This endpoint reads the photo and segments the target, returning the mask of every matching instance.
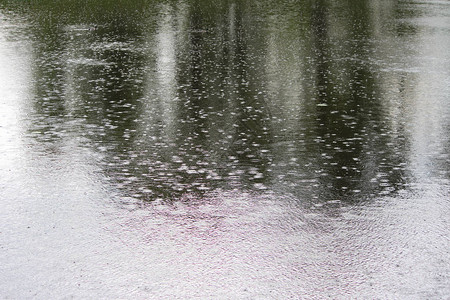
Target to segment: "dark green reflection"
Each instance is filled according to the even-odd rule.
[[[407,186],[408,178],[405,168],[409,141],[402,118],[394,127],[390,113],[391,109],[404,110],[402,85],[411,85],[415,78],[393,72],[388,79],[384,75],[395,40],[405,34],[414,35],[414,30],[397,30],[402,23],[396,19],[405,8],[390,0],[384,6],[368,1],[342,1],[280,1],[222,1],[214,4],[204,1],[64,1],[4,2],[1,7],[11,15],[20,14],[28,21],[28,34],[34,51],[34,82],[33,113],[29,128],[35,140],[58,144],[53,136],[66,141],[77,141],[77,147],[89,149],[96,154],[104,176],[125,195],[145,199],[176,198],[186,193],[200,194],[219,188],[236,188],[254,191],[266,190],[292,194],[303,200],[324,201],[336,199],[350,201],[366,199],[399,191]]]

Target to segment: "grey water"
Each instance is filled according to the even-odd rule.
[[[299,0],[287,1],[249,0],[193,1],[99,0],[34,1],[0,0],[0,299],[449,299],[450,292],[450,2],[406,0]]]

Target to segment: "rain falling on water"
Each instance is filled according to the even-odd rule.
[[[442,299],[450,296],[449,166],[450,74],[449,2],[442,1],[290,1],[223,1],[213,4],[203,1],[65,1],[64,6],[49,1],[27,2],[11,1],[0,2],[0,201],[0,298],[159,298],[249,299],[393,298]]]

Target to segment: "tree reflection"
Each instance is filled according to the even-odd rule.
[[[252,32],[245,30],[244,26],[245,15],[243,15],[244,9],[238,6],[235,10],[232,29],[231,36],[235,37],[232,52],[233,54],[231,59],[233,73],[232,77],[235,90],[233,98],[236,116],[235,130],[230,153],[232,157],[236,157],[235,161],[243,168],[245,168],[246,175],[244,180],[248,180],[253,183],[256,187],[264,187],[259,184],[263,184],[268,180],[269,146],[272,141],[270,129],[270,113],[261,89],[264,85],[264,78],[258,73],[258,68],[254,64],[254,60],[258,53],[251,53],[251,42],[257,41],[256,37],[250,38]]]
[[[356,38],[363,36],[367,38],[371,36],[368,9],[357,6],[349,8],[348,18],[343,25],[347,30],[343,33],[343,37],[336,37],[329,33],[328,26],[331,12],[327,12],[327,6],[323,3],[316,8],[313,8],[312,23],[315,45],[317,105],[316,131],[318,135],[318,145],[321,155],[319,162],[324,170],[320,180],[323,186],[320,190],[320,199],[335,199],[360,200],[385,191],[386,186],[391,192],[401,186],[404,176],[401,168],[396,167],[404,163],[404,156],[398,154],[398,149],[392,149],[387,140],[382,137],[386,135],[383,127],[377,127],[383,123],[383,117],[382,97],[376,75],[379,70],[370,62],[371,44],[365,39]],[[385,172],[389,173],[389,183],[380,184],[376,178]],[[372,151],[369,147],[382,148],[389,153]],[[388,170],[380,171],[384,166],[389,166]]]
[[[104,172],[125,194],[147,199],[164,198],[177,198],[186,193],[201,194],[205,191],[217,188],[265,189],[323,200],[341,199],[358,200],[401,189],[407,177],[404,166],[409,141],[404,128],[385,123],[391,119],[385,78],[381,78],[382,66],[375,63],[380,32],[371,29],[383,30],[380,17],[374,18],[368,1],[343,4],[323,0],[312,3],[294,2],[288,6],[274,5],[269,0],[256,3],[225,1],[213,6],[201,1],[168,3],[139,1],[112,4],[109,0],[88,4],[84,12],[47,3],[32,5],[28,13],[35,20],[31,34],[34,41],[36,60],[35,75],[34,123],[30,125],[31,131],[42,131],[35,138],[50,139],[54,134],[76,140],[80,147],[87,147],[99,157],[97,162]],[[395,5],[390,5],[389,12],[397,9]]]
[[[35,46],[33,50],[34,61],[33,72],[34,83],[33,112],[36,116],[37,122],[31,124],[30,132],[39,140],[56,144],[60,141],[67,112],[64,102],[63,94],[64,92],[64,79],[66,71],[64,67],[64,52],[66,47],[66,43],[63,30],[55,23],[55,18],[45,18],[38,15],[35,21],[39,23],[39,29],[33,27],[33,38]],[[59,151],[56,145],[47,144],[50,152]]]

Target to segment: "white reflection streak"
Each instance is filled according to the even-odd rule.
[[[17,26],[8,22],[6,17],[0,14],[0,80],[1,84],[0,93],[0,153],[2,153],[0,160],[0,168],[5,170],[17,167],[15,159],[20,157],[19,150],[21,149],[20,130],[20,123],[24,113],[22,112],[23,104],[28,94],[27,90],[30,74],[29,70],[30,60],[28,46],[30,45],[8,40],[8,35],[14,32],[8,32],[9,28],[13,30]]]
[[[65,65],[66,72],[64,72],[65,80],[65,89],[64,93],[65,109],[72,113],[76,111],[79,97],[77,93],[76,84],[77,78],[76,73],[76,69],[77,65],[74,63],[77,56],[81,56],[83,50],[81,40],[86,38],[87,30],[83,31],[76,29],[80,29],[76,26],[67,26],[66,31],[67,36],[69,37],[71,41],[68,45],[66,52],[67,57]],[[73,40],[75,35],[76,30],[77,32],[77,40]]]
[[[450,58],[448,49],[450,49],[450,36],[441,33],[431,35],[421,30],[421,34],[417,40],[418,44],[419,54],[412,63],[423,69],[418,75],[415,90],[414,109],[411,122],[413,124],[412,133],[412,161],[413,171],[418,179],[422,179],[427,178],[434,168],[432,160],[441,155],[444,148],[443,142],[446,135],[445,128],[448,124],[449,109],[450,79],[450,75],[448,71],[450,67]],[[436,33],[440,27],[445,26],[440,18],[434,18],[427,21],[426,25],[435,29]]]
[[[161,17],[158,23],[158,33],[156,38],[157,42],[156,49],[156,62],[158,82],[158,93],[160,104],[162,107],[162,119],[166,124],[174,119],[174,107],[176,96],[176,33],[174,29],[172,11],[168,5],[164,5],[160,13]]]
[[[302,49],[302,41],[296,37],[297,32],[282,30],[278,28],[289,28],[289,24],[284,23],[291,19],[286,17],[285,21],[277,17],[269,17],[267,21],[270,29],[267,55],[266,62],[268,88],[273,102],[283,100],[284,103],[276,103],[273,108],[280,107],[287,107],[280,111],[285,114],[283,117],[288,122],[295,122],[288,128],[296,128],[296,124],[301,117],[304,108],[302,104],[305,98],[305,94],[301,83],[304,81],[305,74],[302,62],[303,58],[306,54]]]
[[[235,24],[236,16],[236,4],[234,3],[230,5],[228,20],[229,24],[229,36],[231,41],[234,42],[236,39],[236,31],[235,33],[236,28]]]

